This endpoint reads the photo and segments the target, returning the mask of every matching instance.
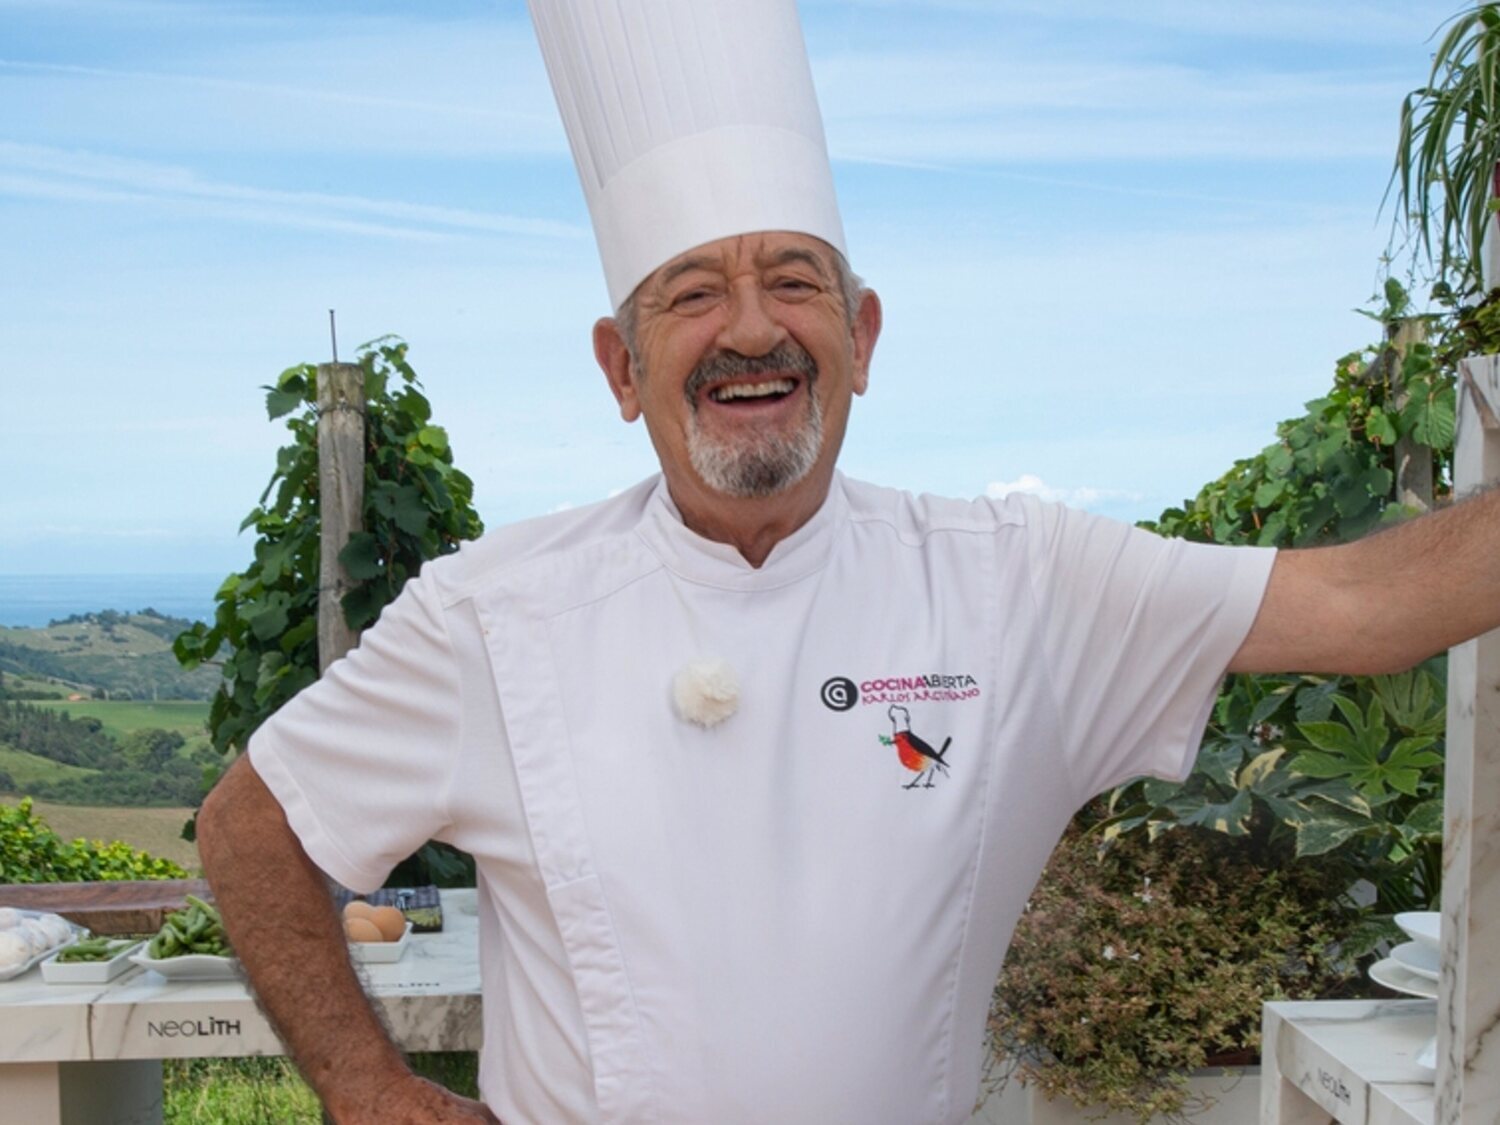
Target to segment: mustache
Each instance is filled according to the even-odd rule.
[[[788,339],[767,353],[753,357],[730,351],[721,351],[705,357],[694,369],[684,385],[684,393],[690,403],[695,403],[699,393],[709,385],[726,379],[760,375],[776,375],[790,372],[803,376],[810,384],[819,375],[816,360],[799,344]]]

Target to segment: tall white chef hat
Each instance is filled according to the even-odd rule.
[[[643,279],[665,262],[691,248],[722,237],[760,230],[785,230],[814,235],[844,253],[844,242],[822,125],[794,0],[527,0],[592,218],[612,305],[617,309]]]

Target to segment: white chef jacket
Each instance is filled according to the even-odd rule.
[[[1141,773],[1180,777],[1190,765],[1223,672],[1254,620],[1275,553],[1178,542],[1022,496],[967,502],[913,496],[837,477],[820,512],[752,569],[734,549],[689,532],[657,477],[603,504],[505,528],[426,566],[352,653],[260,728],[249,753],[312,859],[341,883],[367,891],[428,837],[447,841],[477,858],[484,1009],[483,1097],[507,1125],[573,1122],[793,1125],[959,1123],[969,1116],[979,1082],[987,1006],[1015,920],[1070,815],[1091,795]],[[726,659],[740,679],[739,711],[711,730],[688,724],[673,711],[671,685],[678,668],[702,656]]]

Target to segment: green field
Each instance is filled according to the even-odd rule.
[[[173,860],[195,875],[199,873],[199,862],[195,845],[181,839],[181,829],[194,810],[180,807],[149,808],[93,807],[64,805],[34,800],[32,811],[63,839],[118,840],[156,856]],[[11,805],[19,803],[19,796],[0,796],[0,803]]]
[[[75,719],[90,717],[98,719],[105,730],[119,740],[136,731],[154,728],[180,732],[190,740],[206,741],[206,727],[210,706],[207,701],[173,701],[151,702],[147,701],[55,700],[36,700],[27,702],[65,712]]]
[[[18,788],[24,791],[27,787],[38,781],[58,781],[66,778],[95,775],[97,771],[57,762],[19,750],[0,742],[0,771],[9,774]]]

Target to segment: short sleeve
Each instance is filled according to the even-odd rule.
[[[1064,748],[1081,800],[1145,773],[1177,780],[1190,770],[1227,667],[1254,623],[1276,553],[1271,549],[1212,545],[1164,538],[1119,522],[1026,498],[1029,554],[1033,588],[1041,617],[1047,666],[1061,713]]]
[[[280,804],[309,858],[340,883],[361,892],[378,888],[392,868],[448,825],[449,790],[460,752],[461,714],[460,683],[441,608],[425,573],[409,582],[351,653],[330,667],[321,679],[298,694],[257,730],[247,747],[253,766]]]

